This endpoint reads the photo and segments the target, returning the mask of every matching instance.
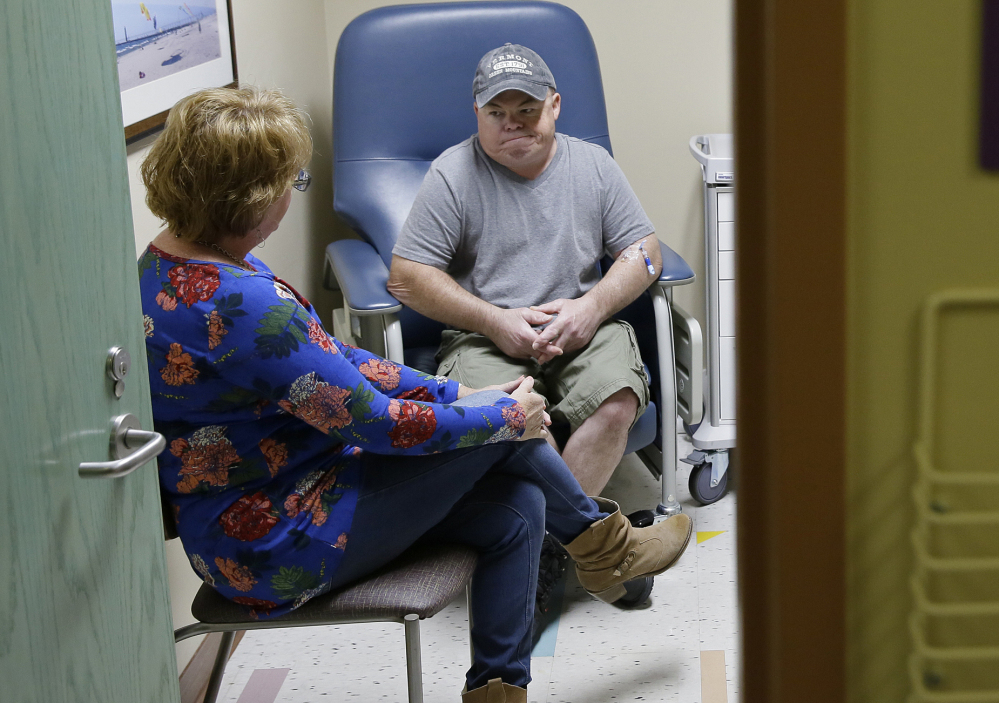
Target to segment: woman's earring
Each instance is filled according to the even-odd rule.
[[[254,248],[261,248],[259,249],[265,248],[265,239],[260,232],[259,227],[256,232],[258,239],[258,245]]]

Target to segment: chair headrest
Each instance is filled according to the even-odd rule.
[[[334,83],[334,148],[336,161],[380,158],[430,160],[477,131],[473,110],[472,81],[478,61],[486,52],[508,42],[523,44],[539,53],[551,69],[562,95],[563,109],[557,126],[560,132],[609,146],[604,99],[598,59],[591,35],[580,17],[567,7],[550,2],[463,2],[398,6],[371,10],[352,21],[341,35],[336,52]]]
[[[599,63],[591,35],[579,15],[564,6],[548,2],[464,2],[386,7],[370,11],[353,20],[341,35],[336,52],[334,80],[334,209],[364,238],[373,244],[386,262],[430,162],[446,149],[475,134],[477,127],[473,109],[472,82],[478,61],[486,52],[509,42],[525,45],[541,55],[553,73],[563,100],[557,131],[610,148]]]

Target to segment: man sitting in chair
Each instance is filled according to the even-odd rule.
[[[507,44],[487,53],[479,62],[472,86],[478,134],[445,151],[432,163],[394,248],[388,290],[405,305],[447,325],[437,357],[440,373],[475,388],[524,375],[535,377],[534,390],[547,398],[552,423],[568,425],[571,433],[560,452],[587,495],[599,495],[623,456],[628,432],[649,403],[649,390],[633,328],[611,317],[639,296],[657,278],[662,265],[654,227],[617,164],[604,148],[555,132],[561,99],[551,72],[538,53],[519,45]],[[616,260],[601,279],[596,263],[607,253]]]

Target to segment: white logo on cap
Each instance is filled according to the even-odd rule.
[[[512,68],[527,69],[527,64],[520,61],[509,60],[505,61],[501,61],[493,65],[493,69],[496,70],[508,68]]]

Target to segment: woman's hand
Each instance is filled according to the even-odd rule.
[[[516,379],[505,383],[486,386],[480,389],[471,388],[463,385],[459,386],[457,398],[461,399],[469,395],[482,391],[493,390],[497,390],[511,395],[521,384],[525,378],[522,374]]]
[[[525,431],[519,440],[526,440],[538,438],[546,438],[548,434],[546,427],[552,423],[545,409],[545,401],[542,396],[533,392],[534,379],[528,375],[510,395],[523,407],[526,417]]]
[[[479,390],[498,390],[511,395],[523,382],[526,377],[522,375],[511,381],[505,383],[486,386]]]

